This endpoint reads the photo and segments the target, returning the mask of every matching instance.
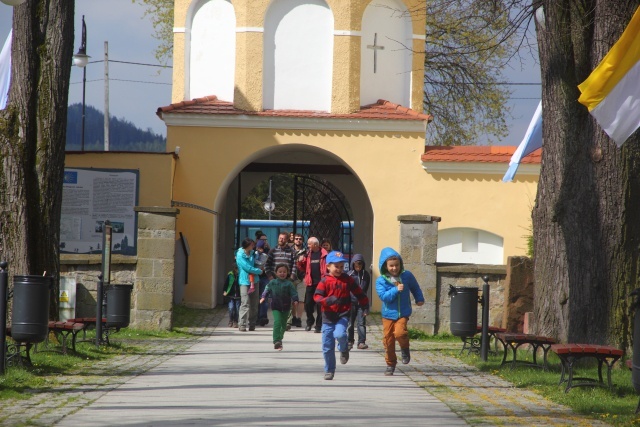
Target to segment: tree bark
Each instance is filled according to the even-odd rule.
[[[0,111],[0,153],[2,157],[0,179],[0,238],[2,243],[0,258],[9,262],[10,275],[45,274],[54,276],[55,287],[52,293],[51,316],[57,316],[57,305],[59,274],[59,237],[69,81],[73,51],[75,2],[71,0],[31,0],[13,8],[13,30],[11,84],[7,109]]]
[[[621,35],[639,4],[634,0],[544,0],[545,27],[537,26],[542,82],[543,128],[543,157],[536,202],[533,213],[535,294],[534,311],[537,333],[552,336],[564,342],[611,344],[626,348],[629,344],[628,292],[638,286],[638,258],[640,199],[640,139],[637,132],[620,148],[606,135],[584,106],[577,102],[580,93],[577,87],[591,72]]]

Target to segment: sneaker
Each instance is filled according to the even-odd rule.
[[[233,327],[233,321],[229,321],[228,323],[228,327]]]
[[[246,332],[247,330],[245,326],[239,326],[239,331],[242,332]]]
[[[305,331],[311,331],[311,326],[306,325],[308,326],[305,327]]]
[[[349,351],[352,350],[353,346],[354,346],[354,342],[348,342],[348,349]]]
[[[249,326],[249,331],[255,331],[256,328],[254,324],[253,326]]]
[[[286,327],[286,331],[290,331],[291,329],[291,325],[287,324]]]
[[[296,327],[302,327],[302,319],[297,317],[292,319],[292,325]]]
[[[387,366],[387,367],[384,373],[385,376],[390,376],[394,375],[395,367],[393,366]]]
[[[326,372],[324,375],[324,379],[327,380],[332,380],[334,377],[334,372]]]
[[[264,319],[259,319],[258,323],[262,326],[266,326],[269,322],[269,319],[267,318],[262,318]]]
[[[402,359],[402,363],[404,364],[408,364],[410,361],[410,349],[408,348],[403,348],[402,350],[401,348]]]
[[[274,349],[281,351],[283,348],[282,342],[280,341],[276,341],[274,344]]]
[[[349,351],[343,351],[345,352],[341,352],[340,360],[341,364],[345,364],[348,362],[349,358]]]
[[[236,328],[238,327],[238,323],[234,321],[232,325],[232,328]]]
[[[321,333],[321,328],[315,328],[314,333]]]
[[[368,345],[365,343],[363,342],[358,344],[357,348],[362,350],[367,349],[368,349]]]

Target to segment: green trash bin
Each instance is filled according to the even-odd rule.
[[[131,292],[132,294],[133,284],[116,284],[106,286],[105,295],[106,293],[106,312],[105,316],[106,320],[106,327],[111,328],[120,328],[127,327],[130,322]]]
[[[44,341],[48,334],[49,311],[50,295],[53,283],[53,278],[48,276],[30,275],[24,275],[20,276],[16,275],[13,280],[13,301],[11,321],[11,336],[16,342],[37,343]]]
[[[451,297],[450,312],[450,328],[452,335],[460,337],[471,337],[477,333],[478,297],[478,287],[460,287],[450,286],[449,295]]]

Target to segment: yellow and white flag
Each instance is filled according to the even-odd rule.
[[[629,136],[640,126],[640,6],[620,38],[586,80],[577,87],[582,93],[578,101],[585,106],[607,134],[620,146],[624,143]]]

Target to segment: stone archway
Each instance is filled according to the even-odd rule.
[[[234,178],[229,180],[226,188],[221,188],[216,199],[216,223],[214,233],[213,275],[215,279],[212,284],[213,290],[214,305],[223,300],[221,280],[233,260],[233,255],[235,230],[234,226],[238,213],[238,200],[242,200],[257,183],[276,173],[307,173],[327,181],[340,190],[352,208],[354,217],[353,240],[354,253],[362,253],[369,264],[373,259],[373,209],[365,188],[361,181],[348,167],[345,163],[330,152],[324,152],[313,147],[298,145],[289,145],[270,150],[262,155],[254,156],[253,161],[246,164]]]

